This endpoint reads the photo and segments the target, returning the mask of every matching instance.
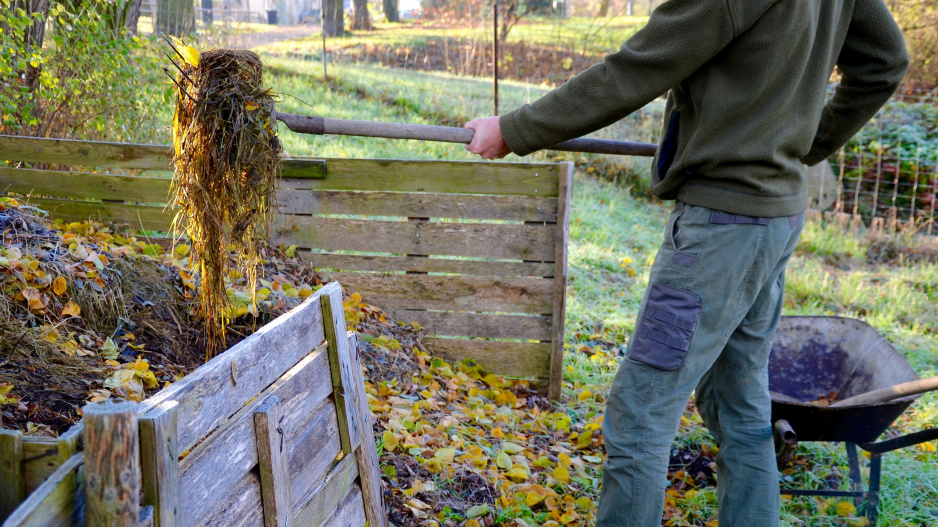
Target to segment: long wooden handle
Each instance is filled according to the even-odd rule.
[[[465,128],[425,125],[349,120],[290,114],[276,112],[274,116],[294,132],[318,135],[324,134],[422,140],[466,144],[472,141],[475,131]],[[621,155],[654,156],[657,149],[656,144],[581,138],[560,143],[549,148],[553,150]]]
[[[899,384],[893,386],[868,392],[836,402],[830,405],[832,407],[837,407],[879,403],[906,396],[920,394],[938,389],[938,376],[928,378]]]

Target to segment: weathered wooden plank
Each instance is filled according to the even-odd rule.
[[[321,525],[332,527],[362,527],[366,525],[371,526],[376,524],[366,523],[367,517],[363,512],[363,495],[357,484],[353,483],[351,487],[335,509],[331,516],[325,519]]]
[[[264,527],[262,503],[259,474],[253,470],[246,473],[242,479],[234,484],[233,488],[227,493],[227,499],[220,500],[210,513],[205,516],[197,523],[186,523],[185,526],[200,527]]]
[[[0,135],[0,160],[75,166],[149,169],[166,171],[171,169],[169,165],[172,155],[171,147],[163,145],[152,145],[87,141],[63,139],[54,139]]]
[[[85,457],[84,480],[86,503],[86,519],[88,527],[122,527],[135,524],[139,521],[140,467],[139,436],[137,404],[131,401],[114,402],[109,400],[103,402],[86,404],[82,410],[85,441]]]
[[[288,461],[291,485],[294,518],[310,499],[332,466],[334,461],[342,452],[338,429],[337,415],[333,398],[327,398],[315,409],[304,413],[302,423],[295,425],[284,423],[289,427],[285,447],[288,451]],[[328,385],[331,392],[331,383],[319,378],[316,382]],[[295,417],[301,417],[297,412],[285,415]]]
[[[459,339],[446,339],[426,338],[421,341],[431,354],[440,356],[452,361],[458,361],[467,358],[473,359],[484,368],[499,375],[514,377],[533,378],[546,378],[549,373],[549,361],[550,345],[546,343],[513,342]]]
[[[58,455],[57,438],[44,438],[34,437],[32,438],[24,438],[23,447],[22,469],[27,495],[32,492],[54,472],[60,464]]]
[[[79,468],[84,464],[84,453],[78,453],[67,460],[41,485],[28,497],[12,515],[7,518],[1,527],[72,527],[74,515],[76,510],[83,510],[84,493],[81,489],[81,476]]]
[[[90,218],[104,222],[127,223],[131,228],[149,230],[166,231],[170,228],[172,220],[172,213],[164,210],[162,206],[123,204],[125,203],[92,202],[45,198],[32,198],[28,199],[29,204],[40,208],[49,212],[52,218],[60,218],[64,221],[84,221]]]
[[[520,260],[553,261],[554,255],[553,237],[554,229],[552,225],[533,225],[473,223],[413,222],[377,221],[278,215],[274,221],[274,243],[332,251],[346,251],[381,252],[401,254],[440,255]]]
[[[359,442],[361,435],[361,417],[354,401],[348,398],[354,386],[352,369],[353,365],[347,340],[345,336],[346,328],[342,295],[341,291],[333,289],[326,295],[321,296],[323,318],[330,362],[330,368],[338,419],[339,431],[344,454],[352,454],[354,446]]]
[[[357,461],[355,456],[345,456],[331,471],[309,501],[303,505],[296,517],[296,525],[315,527],[317,526],[336,525],[332,523],[325,523],[326,519],[330,517],[359,475]]]
[[[350,254],[317,253],[299,250],[298,254],[317,269],[332,269],[340,271],[411,272],[460,274],[484,276],[514,276],[551,277],[555,269],[554,263],[482,261],[478,260],[462,260],[421,257],[357,255]]]
[[[23,441],[21,432],[17,431],[0,429],[0,518],[10,515],[26,497],[26,482],[23,471]]]
[[[265,527],[277,527],[292,526],[293,507],[289,476],[283,447],[285,432],[280,426],[282,416],[276,395],[271,395],[253,412],[258,462],[261,484],[261,489]]]
[[[146,203],[166,203],[168,194],[170,180],[165,178],[144,177],[119,174],[95,174],[79,172],[71,172],[0,167],[0,190],[12,193],[62,197],[105,199]]]
[[[486,196],[459,194],[341,191],[320,191],[284,189],[277,193],[277,211],[284,214],[301,214],[389,216],[497,220],[556,222],[557,202],[555,198],[512,196]]]
[[[62,464],[73,456],[77,452],[81,449],[83,442],[83,430],[84,428],[82,423],[78,423],[70,428],[58,438],[57,448],[58,452],[58,465]]]
[[[325,399],[332,390],[327,380],[329,373],[328,358],[324,346],[320,346],[275,382],[261,392],[220,425],[188,455],[181,460],[179,470],[179,493],[181,524],[186,526],[200,523],[216,511],[205,504],[223,502],[230,498],[231,489],[237,487],[239,481],[258,464],[254,426],[254,412],[268,396],[276,394],[284,403],[283,408],[288,411],[280,425],[287,435],[291,434],[294,423],[299,422]]]
[[[280,171],[279,177],[299,178],[306,179],[321,179],[325,177],[326,167],[326,162],[322,159],[300,158],[282,159],[279,165]]]
[[[329,190],[353,190],[506,195],[517,195],[543,197],[557,197],[559,169],[555,164],[502,163],[451,161],[379,160],[326,158],[327,173],[324,179],[300,179],[284,178],[281,183],[284,188]]]
[[[366,273],[331,273],[331,277],[340,282],[347,291],[360,293],[369,303],[383,308],[423,310],[472,311],[490,311],[506,313],[526,313],[537,314],[550,313],[552,308],[553,280],[542,278],[508,278],[465,276],[389,275]]]
[[[567,267],[567,250],[569,243],[570,233],[569,229],[574,167],[572,163],[566,162],[561,164],[559,181],[558,220],[556,224],[555,251],[555,262],[552,325],[552,333],[550,355],[550,368],[548,392],[549,398],[555,401],[559,401],[562,395],[563,369],[563,359],[565,335],[564,331],[566,299]]]
[[[349,331],[346,336],[352,360],[352,374],[353,378],[352,395],[354,399],[353,404],[357,406],[362,417],[361,436],[358,447],[355,452],[359,470],[359,478],[363,500],[363,505],[366,519],[371,527],[388,527],[388,521],[381,482],[380,462],[378,458],[373,430],[373,417],[369,409],[361,364],[360,349],[357,334],[353,331]]]
[[[422,326],[429,336],[500,338],[523,340],[534,340],[549,341],[552,336],[551,328],[552,320],[549,316],[494,315],[471,313],[391,309],[385,309],[386,313],[393,320],[404,323],[416,322]]]
[[[140,417],[141,466],[144,504],[153,507],[154,525],[158,527],[181,527],[179,497],[178,493],[179,487],[177,433],[177,416],[178,402],[168,401]]]
[[[310,353],[324,338],[321,307],[319,297],[339,288],[339,284],[328,284],[299,306],[278,317],[238,344],[143,403],[147,408],[156,407],[165,401],[179,401],[178,420],[178,447],[180,451],[187,451],[217,426]]]

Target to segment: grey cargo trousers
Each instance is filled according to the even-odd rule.
[[[720,527],[775,527],[779,521],[779,490],[770,417],[770,399],[768,391],[768,356],[782,310],[785,268],[799,238],[804,222],[803,213],[792,217],[758,218],[735,215],[678,202],[668,220],[666,235],[650,272],[649,283],[629,345],[629,352],[616,374],[607,404],[603,427],[606,452],[597,527],[659,527],[662,517],[670,449],[688,399],[696,389],[696,406],[718,445],[717,464]]]

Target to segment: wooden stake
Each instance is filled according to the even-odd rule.
[[[18,431],[8,430],[0,430],[0,520],[4,519],[10,515],[26,497],[26,483],[22,468],[23,454],[22,434]]]
[[[116,402],[105,401],[86,405],[83,409],[85,435],[85,458],[84,479],[86,499],[86,520],[88,527],[122,527],[138,524],[140,515],[140,462],[138,424],[136,403],[128,401]]]
[[[264,522],[265,527],[285,527],[294,525],[292,518],[293,510],[290,480],[286,456],[283,451],[285,439],[281,423],[282,415],[278,398],[271,394],[254,412],[255,437],[260,475]]]
[[[140,434],[142,483],[144,495],[144,504],[153,508],[153,524],[158,527],[174,527],[181,526],[179,496],[177,429],[177,413],[178,403],[174,401],[166,401],[140,418]]]

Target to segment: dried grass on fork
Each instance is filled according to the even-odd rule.
[[[190,238],[200,274],[199,314],[205,322],[207,359],[223,348],[230,303],[225,290],[224,277],[229,270],[229,254],[235,253],[235,266],[240,268],[251,285],[255,283],[262,246],[269,224],[269,208],[275,189],[276,170],[281,156],[281,148],[271,116],[275,95],[262,85],[262,62],[254,52],[230,50],[212,50],[200,54],[193,49],[181,45],[172,47],[182,60],[175,77],[176,108],[173,129],[175,154],[173,160],[175,169],[170,191],[170,205],[178,210],[173,222],[173,231],[176,236],[184,235]]]

